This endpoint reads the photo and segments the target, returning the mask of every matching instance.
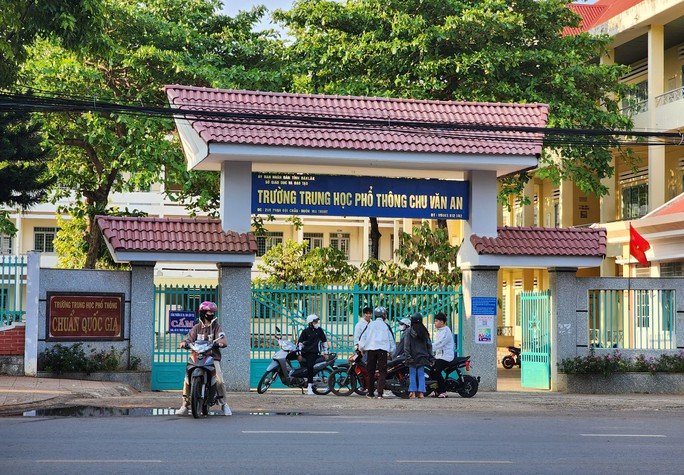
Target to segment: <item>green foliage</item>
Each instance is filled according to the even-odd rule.
[[[550,104],[548,127],[629,130],[632,121],[619,112],[619,103],[628,87],[618,81],[626,67],[596,62],[607,50],[609,38],[588,35],[563,36],[563,28],[577,26],[580,18],[568,8],[566,0],[405,0],[301,0],[295,2],[291,10],[274,12],[274,18],[284,24],[293,39],[288,53],[298,70],[293,83],[297,92],[442,100]],[[580,144],[568,137],[561,137],[562,144],[547,142],[541,157],[539,175],[557,184],[562,180],[574,181],[583,192],[601,195],[608,191],[600,179],[612,176],[610,142]],[[509,194],[521,194],[528,174],[509,177],[502,185],[502,200]]]
[[[291,240],[287,240],[282,244],[278,244],[265,253],[258,267],[259,271],[267,275],[264,281],[270,283],[329,284],[344,283],[350,280],[356,273],[356,268],[348,263],[343,252],[333,248],[315,248],[307,252],[309,242],[297,243]]]
[[[278,63],[279,43],[266,33],[253,33],[250,29],[264,11],[260,9],[232,18],[217,13],[218,1],[207,0],[102,0],[102,15],[107,18],[107,26],[94,33],[90,41],[77,51],[66,50],[57,41],[43,40],[34,43],[21,75],[22,82],[32,87],[64,95],[140,105],[161,105],[166,103],[163,85],[175,83],[234,88],[267,88],[282,76]],[[55,150],[55,157],[50,164],[50,171],[58,180],[53,199],[75,198],[76,202],[69,212],[74,217],[84,216],[87,223],[85,268],[95,268],[102,238],[93,226],[94,216],[106,213],[110,193],[146,190],[165,176],[168,185],[182,184],[176,198],[183,202],[196,191],[202,206],[217,206],[218,180],[216,174],[201,174],[199,187],[188,172],[179,142],[173,135],[175,127],[172,119],[100,113],[94,111],[86,113],[64,112],[45,114],[39,119],[46,134],[46,144]],[[212,185],[204,187],[207,179]]]
[[[564,359],[558,365],[559,372],[570,374],[599,374],[608,375],[613,373],[632,372],[648,372],[652,374],[659,372],[677,373],[684,372],[684,351],[680,351],[675,355],[663,354],[657,357],[650,357],[640,354],[633,360],[624,357],[619,350],[615,350],[611,353],[597,356],[592,348],[587,356]]]
[[[72,372],[83,372],[89,374],[93,372],[112,371],[116,371],[126,367],[122,359],[127,350],[125,349],[118,351],[112,346],[109,350],[98,350],[91,348],[88,355],[83,347],[83,343],[77,343],[70,346],[66,346],[59,344],[53,346],[40,353],[38,357],[38,370],[60,374]],[[126,369],[135,370],[139,368],[140,358],[132,358],[130,366]]]

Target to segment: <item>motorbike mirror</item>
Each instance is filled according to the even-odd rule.
[[[224,338],[226,336],[224,332],[220,332],[222,333],[219,333],[218,338],[219,339]]]
[[[279,333],[281,332],[280,328],[277,326],[275,326],[276,331]]]

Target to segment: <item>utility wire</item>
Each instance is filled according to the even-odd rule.
[[[369,131],[373,130],[431,137],[446,137],[454,139],[527,143],[539,143],[543,140],[545,145],[570,145],[583,146],[592,145],[609,146],[632,145],[683,145],[682,134],[675,132],[620,131],[591,129],[573,129],[550,127],[502,126],[460,122],[423,122],[317,113],[284,111],[277,108],[255,111],[246,107],[208,107],[204,104],[181,104],[178,109],[165,105],[135,105],[101,100],[72,95],[41,95],[0,92],[0,112],[52,113],[69,112],[79,113],[94,112],[105,114],[123,114],[136,116],[184,119],[211,123],[310,129]]]

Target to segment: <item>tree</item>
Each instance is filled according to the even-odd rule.
[[[89,31],[95,28],[99,18],[99,0],[64,1],[56,0],[29,1],[23,0],[5,0],[0,15],[0,89],[14,86],[19,69],[26,59],[28,49],[38,35],[56,38],[66,47],[75,47],[83,43]],[[46,191],[52,182],[47,173],[46,161],[50,154],[50,150],[42,146],[38,126],[28,124],[30,116],[12,112],[0,114],[0,205],[28,207],[44,200]],[[9,218],[9,211],[1,211],[0,216],[0,233],[14,235],[17,230]]]
[[[109,24],[85,47],[76,52],[67,51],[54,41],[40,41],[34,46],[22,74],[27,84],[62,95],[141,105],[161,105],[167,103],[162,87],[170,82],[219,87],[242,87],[255,84],[268,84],[280,75],[275,65],[277,45],[273,46],[267,33],[253,33],[250,29],[264,11],[259,9],[232,18],[215,13],[220,2],[212,0],[148,0],[144,2],[133,0],[104,1],[104,13]],[[94,223],[94,216],[108,213],[108,201],[111,193],[144,190],[161,180],[164,170],[171,181],[180,182],[185,178],[185,162],[177,140],[168,140],[175,128],[172,119],[91,112],[86,113],[66,112],[49,114],[41,117],[48,143],[57,152],[49,167],[57,178],[54,199],[68,197],[76,199],[68,211],[74,218],[85,220],[85,268],[95,268],[102,238]]]
[[[343,252],[334,248],[315,248],[308,251],[308,242],[298,243],[291,240],[287,240],[282,244],[275,245],[262,256],[262,263],[258,267],[259,271],[266,274],[265,282],[271,283],[300,284],[318,284],[345,283],[351,280],[356,274],[356,268],[347,262]]]
[[[293,81],[298,92],[397,97],[454,101],[529,102],[550,104],[548,127],[612,130],[629,130],[631,120],[619,112],[618,104],[627,87],[618,81],[626,69],[618,65],[598,64],[595,60],[607,50],[608,38],[583,34],[563,36],[563,28],[578,25],[579,17],[568,8],[566,0],[349,0],[340,3],[329,0],[299,0],[290,11],[276,11],[273,17],[285,25],[294,39],[289,50],[291,61],[301,68]],[[612,175],[610,141],[579,141],[565,138],[562,143],[547,141],[537,174],[558,184],[563,180],[574,181],[583,192],[602,195],[608,192],[601,180]],[[510,194],[521,195],[529,173],[524,172],[502,181],[501,202]]]

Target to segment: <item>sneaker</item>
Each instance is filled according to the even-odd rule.
[[[384,399],[384,396],[381,394],[376,397],[378,399]]]
[[[222,406],[223,414],[225,416],[231,416],[232,414],[232,412],[227,403],[224,402]]]
[[[176,411],[176,415],[183,416],[187,415],[189,411],[189,409],[187,406],[183,405]]]
[[[374,396],[373,395],[369,393],[370,394],[366,394],[366,398],[370,399],[374,399]]]
[[[315,394],[312,388],[310,386],[307,390],[307,395],[315,395]]]

